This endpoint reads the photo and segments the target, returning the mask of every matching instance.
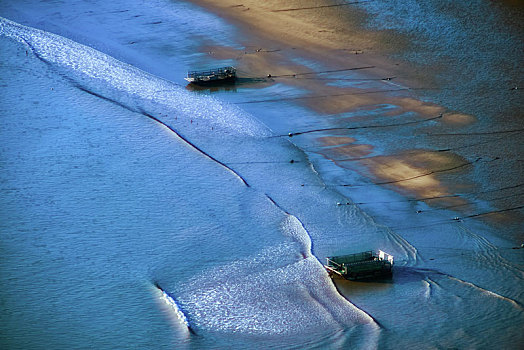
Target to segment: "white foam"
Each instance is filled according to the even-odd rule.
[[[190,327],[189,320],[188,322],[187,318],[181,310],[175,300],[168,294],[165,291],[161,290],[162,296],[164,300],[175,312],[175,313],[180,321],[189,329]]]
[[[292,216],[286,215],[282,225],[282,233],[291,240],[266,248],[250,259],[235,261],[219,268],[204,272],[182,286],[178,294],[180,302],[195,324],[199,328],[228,333],[240,332],[250,334],[270,335],[309,334],[321,331],[328,335],[358,328],[353,335],[356,338],[366,338],[365,344],[376,344],[378,337],[379,327],[371,317],[339,295],[321,264],[310,252],[311,243],[307,234],[298,220]],[[302,257],[305,249],[308,253],[306,258]]]
[[[83,84],[96,88],[97,84],[106,84],[119,92],[131,95],[130,100],[137,104],[144,102],[141,107],[152,107],[164,111],[169,110],[179,118],[194,121],[201,121],[213,127],[215,132],[222,131],[240,135],[257,136],[269,136],[269,130],[251,115],[245,112],[238,107],[218,100],[210,96],[196,95],[171,82],[154,76],[135,67],[117,60],[99,51],[54,34],[21,25],[4,18],[0,17],[0,35],[12,38],[30,47],[39,58],[59,69],[64,70],[69,78]],[[198,128],[193,124],[194,129]]]

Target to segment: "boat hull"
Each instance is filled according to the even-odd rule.
[[[236,69],[233,67],[224,67],[203,71],[190,71],[184,79],[191,84],[202,85],[215,85],[234,82],[236,79]]]
[[[233,76],[229,76],[227,77],[220,78],[214,79],[203,79],[187,78],[183,78],[191,84],[200,85],[204,85],[206,86],[211,85],[230,84],[235,82],[237,77]]]

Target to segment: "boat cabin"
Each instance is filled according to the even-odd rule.
[[[330,276],[337,275],[350,280],[374,278],[392,276],[393,256],[380,250],[378,252],[368,251],[348,255],[327,257],[327,262],[325,267]]]
[[[184,79],[190,83],[195,84],[201,85],[212,84],[217,84],[227,82],[234,82],[236,78],[236,68],[230,66],[226,67],[217,68],[203,71],[189,71]]]

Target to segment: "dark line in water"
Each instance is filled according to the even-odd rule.
[[[31,49],[36,58],[38,59],[48,66],[55,72],[66,80],[72,85],[82,91],[117,105],[123,108],[133,112],[140,113],[136,110],[115,100],[109,98],[94,92],[84,87],[70,77],[58,71],[52,64],[42,57],[32,45],[26,40],[22,37],[18,37],[25,42],[27,46]]]
[[[454,148],[440,149],[436,150],[436,152],[448,152],[460,149],[472,147],[488,143],[496,142],[501,140],[503,138],[499,138],[497,139],[491,140],[475,143],[461,146],[453,147]]]
[[[381,128],[401,126],[414,124],[426,122],[438,119],[444,117],[441,113],[439,116],[433,117],[427,119],[421,120],[417,120],[408,122],[392,124],[380,125],[370,125],[351,127],[338,127],[318,129],[310,130],[301,132],[289,133],[287,136],[292,137],[298,135],[306,134],[310,133],[327,131],[342,130],[353,130],[373,128]],[[280,136],[284,136],[286,135],[278,135]]]
[[[411,180],[430,175],[436,173],[445,172],[458,169],[467,166],[471,165],[481,160],[483,158],[477,158],[475,161],[469,162],[464,163],[453,167],[444,169],[434,170],[408,178],[404,178],[404,179],[373,183],[372,185],[379,185],[392,184]],[[370,186],[368,185],[353,185],[344,184],[340,185],[335,185],[337,186],[350,187],[359,187]]]
[[[485,141],[471,144],[467,145],[444,149],[430,150],[427,152],[451,152],[457,150],[476,146],[489,143],[500,141],[502,139],[498,139]],[[376,158],[378,157],[389,156],[387,155],[373,155],[375,156],[363,157],[349,158],[335,159],[331,159],[335,162],[344,162],[357,161]],[[416,150],[401,154],[404,155],[415,154],[421,152],[418,150]],[[349,144],[343,144],[343,145],[331,147],[328,149],[335,149],[340,146],[351,145]]]
[[[423,212],[428,212],[440,210],[444,210],[452,208],[462,207],[481,202],[485,200],[476,200],[477,201],[468,202],[468,203],[445,206],[437,208],[434,208],[422,211]],[[524,195],[524,193],[517,193],[509,195],[495,198],[491,198],[484,201],[487,201],[491,202],[494,201],[501,200],[517,196],[521,196]]]
[[[171,131],[187,144],[208,158],[214,161],[234,174],[243,182],[246,187],[251,187],[242,176],[224,163],[220,161],[203,150],[184,137],[176,130],[152,115],[140,109],[135,109],[116,100],[109,98],[86,88],[71,78],[59,72],[46,60],[39,55],[37,51],[28,41],[21,37],[20,38],[32,51],[35,56],[41,61],[50,67],[68,81],[75,87],[84,92],[112,103],[132,112],[139,113],[159,123],[167,128]]]
[[[444,220],[435,221],[427,224],[414,226],[395,227],[391,227],[391,229],[398,230],[416,229],[419,228],[430,227],[438,225],[447,224],[459,223],[463,220],[468,219],[500,213],[517,210],[524,209],[524,206],[520,206],[516,207],[508,208],[497,210],[481,213],[469,215],[462,217],[455,217],[450,219]]]
[[[482,213],[475,214],[466,216],[458,219],[465,219],[483,216],[499,213],[516,210],[523,209],[524,207],[524,206],[519,206],[517,207],[509,208],[498,210]]]
[[[141,111],[142,114],[166,127],[174,133],[182,140],[199,152],[222,166],[234,174],[243,182],[246,187],[251,187],[245,179],[241,175],[231,168],[224,163],[209,154],[194,144],[178,132],[173,128],[157,118],[148,113],[144,111]]]
[[[296,73],[292,74],[274,75],[267,76],[270,78],[291,77],[307,75],[320,74],[339,72],[348,71],[360,70],[367,69],[371,69],[377,67],[375,66],[364,66],[360,67],[345,68],[341,69],[313,72]]]
[[[312,77],[292,77],[292,78],[300,80],[314,80],[335,81],[360,81],[364,82],[369,81],[379,81],[390,80],[394,78],[395,77],[385,78],[332,78]]]
[[[242,165],[249,164],[284,164],[288,163],[289,164],[299,163],[302,161],[294,160],[293,159],[289,161],[255,161],[235,162],[228,162],[228,164]]]
[[[445,133],[433,134],[425,134],[428,136],[459,136],[480,135],[487,135],[502,134],[509,133],[520,132],[524,131],[524,129],[514,129],[512,130],[503,130],[488,132],[481,132],[461,133],[451,133],[443,134]]]
[[[288,215],[292,215],[291,214],[278,204],[274,201],[272,197],[270,197],[266,192],[265,195],[271,202],[272,203],[283,212]],[[298,218],[297,219],[298,221]]]
[[[328,8],[345,6],[361,4],[373,1],[371,0],[363,0],[365,1],[360,1],[348,2],[339,4],[323,5],[307,7],[295,8],[280,9],[274,10],[269,11],[271,12],[284,12],[295,11],[306,10],[315,9]]]
[[[313,241],[310,234],[307,230],[304,224],[299,218],[287,211],[281,206],[274,201],[272,197],[265,193],[266,198],[268,198],[273,205],[274,205],[284,213],[289,216],[291,216],[297,220],[300,224],[305,232],[309,240],[310,244],[310,246],[309,251],[303,250],[301,250],[302,258],[307,259],[308,255],[315,257],[320,264],[320,262],[317,257],[313,255],[312,251]],[[298,242],[300,246],[302,246],[302,242]]]
[[[380,204],[396,203],[411,202],[417,202],[427,200],[437,199],[461,197],[463,195],[457,194],[455,195],[447,195],[428,197],[421,198],[409,199],[394,201],[369,202],[344,203],[338,205],[361,205]]]
[[[358,205],[381,204],[395,203],[408,202],[417,202],[421,201],[437,199],[452,198],[461,197],[465,194],[456,194],[454,195],[447,195],[427,197],[411,199],[400,200],[396,201],[392,201],[370,202],[344,203],[338,205]],[[501,188],[478,192],[473,194],[479,194],[504,191],[504,190],[517,188],[523,186],[524,184],[520,184]]]
[[[119,106],[125,109],[135,113],[141,113],[141,111],[132,108],[120,102],[102,95],[92,91],[75,82],[72,81],[75,87],[82,91],[99,98]]]
[[[94,92],[76,83],[73,85],[82,91],[117,105],[132,112],[139,113],[145,116],[162,125],[171,131],[183,141],[191,147],[213,161],[217,163],[231,172],[239,178],[243,182],[246,187],[251,187],[247,182],[241,175],[231,168],[224,163],[209,154],[194,144],[186,138],[180,134],[177,130],[155,117],[145,111],[141,109],[134,109],[122,103],[102,95]]]
[[[431,222],[424,224],[413,226],[406,226],[390,227],[390,229],[397,231],[403,230],[416,229],[422,228],[431,227],[439,225],[451,224],[455,224],[460,221],[450,219],[442,219],[444,220],[440,220]]]
[[[18,38],[24,42],[31,50],[35,57],[47,65],[51,67],[52,67],[51,63],[46,60],[42,57],[40,55],[37,51],[32,44],[31,44],[24,38],[20,36]],[[70,80],[71,82],[71,79],[67,79]]]

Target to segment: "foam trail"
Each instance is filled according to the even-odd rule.
[[[492,291],[485,289],[474,284],[449,275],[447,275],[448,278],[455,281],[473,288],[481,292],[482,293],[495,298],[503,300],[510,303],[516,308],[519,310],[523,310],[523,309],[522,305],[518,302],[510,298],[501,295]]]
[[[162,296],[165,302],[172,307],[180,321],[187,327],[188,331],[192,334],[196,334],[194,330],[190,324],[186,316],[181,309],[173,297],[171,296],[164,290],[162,288],[156,281],[154,284],[157,289],[162,293]]]
[[[214,127],[214,133],[224,133],[230,135],[246,135],[252,137],[265,137],[271,134],[268,128],[261,123],[254,117],[238,107],[218,100],[211,96],[203,95],[196,95],[171,82],[152,75],[94,49],[57,35],[22,25],[4,18],[0,17],[0,36],[11,38],[25,45],[40,60],[49,65],[67,79],[83,86],[90,90],[94,90],[92,85],[100,86],[107,83],[112,94],[117,94],[118,98],[112,98],[119,101],[123,98],[127,98],[130,102],[139,105],[148,104],[154,108],[177,113],[178,117],[187,120],[202,121],[208,126]]]
[[[422,281],[425,288],[424,289],[424,295],[425,299],[430,299],[431,295],[431,284],[426,280],[424,280]]]
[[[447,277],[449,279],[458,283],[472,288],[476,290],[485,295],[499,299],[505,301],[509,303],[514,307],[519,310],[523,310],[524,309],[523,305],[519,302],[515,300],[492,291],[481,287],[473,283],[466,281],[443,272],[431,269],[418,268],[416,270],[424,274],[430,273],[433,274]],[[437,282],[433,280],[426,276],[423,281],[429,285],[425,286],[429,288],[433,286],[439,289],[443,289]]]
[[[301,254],[304,259],[313,258],[323,271],[325,272],[324,267],[312,253],[312,241],[308,232],[301,221],[295,216],[286,211],[275,202],[267,193],[266,196],[272,203],[286,214],[286,218],[283,225],[283,231],[285,235],[294,239],[301,247]],[[362,309],[343,297],[335,290],[335,294],[345,301],[350,307],[359,311],[363,316],[376,325],[379,329],[383,327],[375,318]],[[328,312],[329,308],[324,305],[320,297],[315,297],[313,293],[309,294],[318,304],[323,306]],[[327,276],[327,273],[324,274]]]
[[[441,289],[442,289],[438,283],[428,277],[421,281],[424,283],[425,289],[425,297],[426,299],[430,299],[434,293],[434,290]]]
[[[404,252],[402,253],[407,259],[406,263],[409,265],[417,265],[419,261],[423,261],[423,259],[419,253],[416,247],[415,247],[400,235],[395,232],[390,228],[374,221],[376,220],[363,211],[360,211],[361,214],[365,216],[378,227],[383,227],[385,232],[386,238],[390,242]]]
[[[405,256],[408,258],[409,264],[417,265],[418,262],[423,260],[418,251],[414,246],[401,236],[392,230],[387,227],[386,234],[389,240],[395,244],[404,251]]]
[[[364,335],[371,337],[370,343],[376,344],[380,328],[371,317],[338,294],[320,262],[311,255],[311,240],[300,220],[286,212],[287,241],[282,245],[281,258],[286,263],[282,266],[275,265],[275,251],[269,250],[267,256],[268,265],[253,261],[254,269],[247,269],[248,261],[240,262],[239,273],[232,274],[230,265],[225,266],[224,271],[213,276],[214,270],[208,271],[193,282],[189,282],[177,292],[177,299],[167,293],[158,283],[154,283],[166,303],[171,307],[190,333],[196,334],[187,316],[198,329],[207,329],[258,334],[289,334],[317,330],[319,323],[331,330],[333,326],[341,331],[351,327],[363,328]],[[190,118],[205,120],[207,129],[212,125],[221,127],[220,133],[230,135],[264,136],[269,131],[239,109],[207,97],[196,96],[171,83],[153,76],[92,49],[56,35],[16,24],[0,17],[0,36],[12,38],[31,49],[35,56],[82,90],[152,119],[178,134],[179,129],[187,142],[201,131],[194,123],[188,124]],[[303,258],[289,262],[289,249],[297,246]],[[167,115],[166,111],[179,117],[176,122],[163,116],[161,121],[157,115]],[[292,297],[298,293],[306,295],[305,301],[300,298]],[[185,306],[183,311],[177,300]],[[311,308],[319,312],[312,312]]]
[[[179,291],[178,300],[183,304],[188,315],[196,326],[204,332],[211,330],[215,332],[234,334],[238,333],[258,335],[285,336],[294,336],[301,335],[315,343],[320,340],[312,335],[322,331],[332,337],[342,335],[341,341],[362,342],[364,348],[376,348],[380,337],[381,325],[368,314],[340,295],[322,265],[311,253],[311,241],[307,232],[299,221],[292,215],[284,215],[280,228],[285,240],[279,244],[267,247],[256,254],[242,259],[236,259],[227,264],[204,271],[177,287]]]
[[[74,73],[81,73],[93,78],[101,79],[111,84],[112,87],[133,95],[138,94],[140,99],[156,101],[158,93],[167,93],[163,90],[155,91],[149,96],[150,88],[167,88],[170,83],[162,80],[116,60],[95,50],[52,34],[20,25],[0,17],[0,35],[11,37],[27,46],[38,59],[56,71],[58,67],[64,67],[72,68]],[[74,86],[82,91],[117,105],[130,111],[142,114],[167,128],[181,140],[201,154],[225,168],[242,181],[245,186],[250,187],[246,179],[237,172],[198,146],[187,137],[183,136],[181,132],[149,112],[139,105],[135,105],[136,96],[129,100],[134,103],[126,103],[122,97],[110,97],[111,93],[96,92],[74,74],[64,74],[58,71],[60,75]],[[210,105],[216,105],[217,112],[210,109],[206,110],[216,116],[231,115],[236,116],[238,111],[231,105],[231,111],[223,110],[223,106],[216,100]],[[248,135],[256,129],[248,116],[237,115],[245,120],[240,121],[223,123],[229,127],[237,125],[247,126]],[[176,109],[188,99],[180,95],[179,87],[172,85],[168,91],[173,101],[177,101]],[[139,90],[127,81],[141,80],[144,84],[142,88],[145,92]],[[194,113],[202,110],[201,105],[197,102],[191,112],[191,118],[199,115]],[[87,56],[79,62],[73,62],[74,59],[80,59],[81,54]],[[122,81],[120,75],[130,76]],[[193,102],[198,100],[196,96],[191,96]],[[89,64],[83,61],[92,60]],[[262,132],[268,130],[258,130]]]

